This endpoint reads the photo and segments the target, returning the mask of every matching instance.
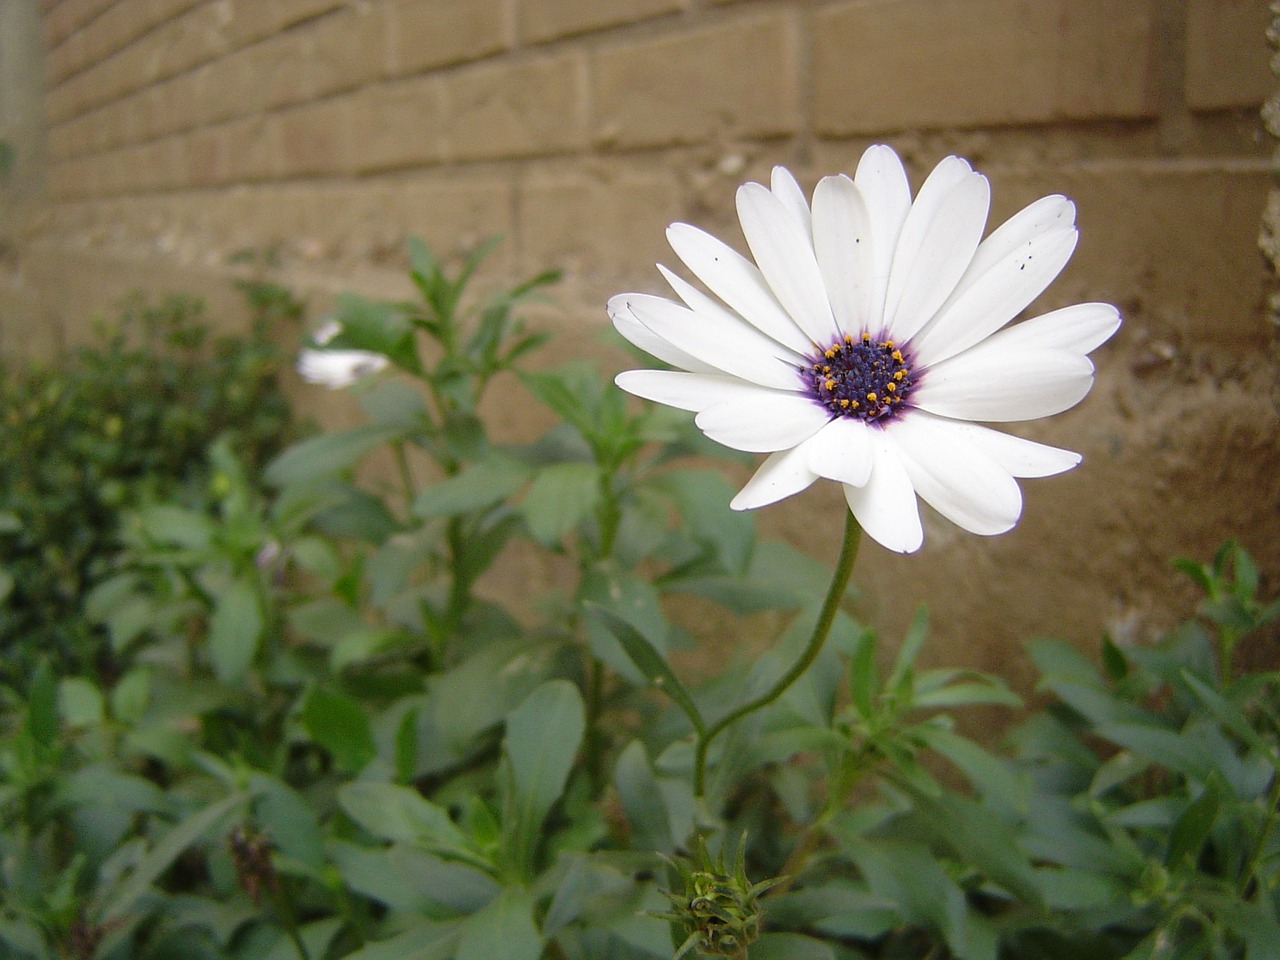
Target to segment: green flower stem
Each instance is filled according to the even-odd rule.
[[[812,635],[802,655],[783,676],[766,692],[731,711],[711,726],[698,738],[695,750],[694,781],[695,802],[701,803],[705,796],[707,755],[710,743],[715,737],[737,721],[773,703],[801,677],[814,662],[822,650],[851,577],[861,538],[861,528],[850,511],[846,511],[846,523],[842,547],[831,582]]]

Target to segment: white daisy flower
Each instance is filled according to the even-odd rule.
[[[866,150],[852,179],[841,174],[820,180],[809,203],[788,171],[775,167],[770,187],[748,182],[736,194],[740,223],[755,263],[698,228],[676,222],[666,232],[675,253],[719,301],[658,266],[683,303],[633,292],[610,299],[608,313],[625,338],[677,370],[636,370],[620,373],[615,382],[630,394],[696,412],[696,424],[708,437],[732,448],[770,455],[730,504],[736,509],[757,508],[802,491],[820,477],[840,482],[854,517],[869,535],[890,550],[913,553],[923,541],[917,495],[958,526],[988,536],[1013,528],[1023,503],[1016,478],[1056,475],[1078,464],[1080,455],[990,429],[973,421],[1010,422],[1046,417],[1076,405],[1092,387],[1094,367],[1086,355],[1116,332],[1119,311],[1105,303],[1078,304],[1008,326],[1063,269],[1076,245],[1075,206],[1065,196],[1047,196],[1022,210],[982,240],[989,204],[989,181],[956,156],[938,163],[913,201],[903,165],[891,147],[879,145]]]
[[[389,364],[388,358],[375,352],[351,349],[325,349],[327,345],[342,332],[341,324],[331,319],[322,324],[311,336],[314,347],[301,349],[296,362],[296,368],[301,377],[309,383],[322,385],[332,389],[340,389],[350,386],[362,378],[382,370]]]

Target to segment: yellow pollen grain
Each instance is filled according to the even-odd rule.
[[[827,379],[824,383],[825,389],[829,391],[834,389],[836,385],[836,381],[833,379]]]
[[[893,376],[895,381],[900,381],[905,378],[906,371],[902,370],[899,370],[894,372]]]
[[[850,405],[850,400],[846,398],[842,398],[839,402],[842,408],[848,408]]]
[[[885,388],[887,391],[892,392],[896,391],[896,384],[891,381],[886,383]]]
[[[867,400],[872,403],[876,402],[878,398],[876,392],[869,392],[866,396]]]
[[[830,348],[824,352],[824,356],[828,359],[834,359],[837,352],[835,348]]]
[[[903,356],[900,350],[894,350],[891,355],[894,360],[898,362],[903,362]]]

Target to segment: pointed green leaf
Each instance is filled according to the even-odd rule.
[[[619,642],[628,656],[648,682],[664,691],[689,718],[695,730],[701,733],[705,732],[705,724],[695,704],[663,657],[638,630],[612,612],[589,602],[585,606],[588,614],[600,620]]]
[[[343,694],[321,687],[313,687],[305,696],[301,712],[302,724],[312,738],[331,754],[337,766],[349,772],[358,772],[374,757],[376,750],[369,720],[359,702]]]
[[[413,512],[418,517],[453,516],[483,509],[508,498],[522,487],[528,478],[527,467],[508,457],[494,455],[467,468],[457,475],[427,486],[420,491],[414,503]]]
[[[533,901],[528,892],[518,886],[503,889],[497,898],[463,922],[455,960],[538,960],[542,950],[542,941],[534,920]]]
[[[1215,778],[1211,777],[1198,797],[1188,803],[1173,825],[1170,835],[1166,865],[1175,869],[1181,866],[1183,861],[1188,859],[1194,864],[1201,848],[1214,824],[1220,805],[1220,794]]]
[[[134,869],[115,890],[101,912],[100,922],[104,924],[124,916],[137,900],[173,863],[180,855],[225,818],[246,800],[246,794],[236,793],[215,802],[192,814],[171,829],[138,863]]]
[[[598,468],[593,463],[571,462],[554,464],[538,472],[520,507],[531,536],[545,547],[554,547],[570,532],[592,515],[601,499]]]
[[[503,824],[510,831],[511,845],[509,851],[522,871],[527,873],[532,864],[532,857],[545,817],[564,790],[585,730],[585,708],[577,687],[565,680],[551,680],[539,686],[507,717],[504,753],[509,762],[514,806],[511,812],[512,820]]]
[[[264,476],[268,483],[278,486],[339,472],[353,465],[365,455],[382,444],[398,438],[403,434],[405,428],[398,423],[365,425],[345,431],[323,434],[303,440],[288,447],[266,466]]]
[[[258,595],[253,585],[243,579],[237,579],[218,598],[209,624],[208,651],[211,663],[219,680],[228,684],[236,684],[240,682],[255,656],[264,624]]]

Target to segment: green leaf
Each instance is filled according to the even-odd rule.
[[[62,680],[59,686],[59,706],[61,715],[70,728],[96,727],[102,724],[105,711],[105,699],[97,686],[87,679],[79,677],[69,677]]]
[[[598,468],[592,463],[569,462],[552,465],[538,472],[520,507],[531,536],[540,543],[549,548],[557,545],[563,537],[592,515],[601,500]]]
[[[265,481],[277,487],[343,471],[351,466],[372,450],[403,435],[405,429],[400,423],[363,425],[346,431],[327,433],[298,442],[285,449],[266,466],[264,473]]]
[[[1166,865],[1176,870],[1186,859],[1194,864],[1217,816],[1220,804],[1220,794],[1215,777],[1211,777],[1198,797],[1188,803],[1173,825],[1170,835]]]
[[[391,841],[410,843],[431,851],[445,859],[458,860],[491,872],[493,867],[474,847],[444,809],[432,803],[411,787],[371,781],[356,781],[344,785],[338,792],[338,802],[349,817],[374,835]]]
[[[512,459],[501,455],[494,455],[467,468],[455,476],[427,486],[420,491],[413,506],[413,512],[417,517],[454,516],[483,509],[506,499],[520,489],[528,479],[527,467]]]
[[[750,948],[750,960],[835,960],[834,949],[824,941],[801,934],[777,932],[763,934]]]
[[[915,708],[935,708],[987,704],[993,704],[1019,708],[1023,701],[996,677],[968,674],[977,678],[968,682],[950,683],[930,689],[917,689],[912,703]],[[928,674],[922,674],[918,679],[918,686],[923,687],[927,682]]]
[[[102,910],[99,922],[105,924],[124,917],[133,905],[162,874],[166,872],[181,854],[246,801],[246,794],[236,793],[215,802],[192,814],[171,829],[138,863],[132,872],[116,889]]]
[[[689,718],[695,730],[702,734],[705,730],[705,724],[695,704],[659,651],[635,628],[610,611],[589,602],[585,607],[588,614],[601,620],[621,645],[625,652],[649,683],[665,692]]]
[[[1215,768],[1214,760],[1205,748],[1199,743],[1168,729],[1147,725],[1125,724],[1107,724],[1096,728],[1097,735],[1145,757],[1166,768],[1196,780],[1204,781]]]
[[[854,648],[850,655],[850,702],[860,718],[865,721],[870,720],[875,710],[875,698],[878,676],[875,661],[875,632],[868,628],[861,631],[856,638]]]
[[[575,360],[549,370],[521,373],[520,378],[526,387],[543,403],[589,438],[598,432],[598,414],[603,390],[601,377],[594,364],[587,361]]]
[[[895,695],[899,702],[906,703],[913,702],[913,698],[907,695],[913,681],[915,661],[928,633],[928,612],[924,606],[919,606],[915,612],[884,688]]]
[[[520,868],[526,871],[532,866],[532,853],[547,814],[563,792],[585,730],[585,708],[577,687],[565,680],[551,680],[539,686],[507,717],[504,753],[509,762],[514,805],[512,822],[503,822],[512,835],[512,852]]]
[[[584,577],[579,590],[580,600],[606,610],[633,626],[659,654],[663,656],[672,629],[665,617],[658,594],[650,582],[624,570],[610,566],[594,568]],[[588,637],[591,653],[633,683],[649,683],[652,679],[637,669],[612,632],[598,619],[587,619]]]
[[[385,301],[375,300],[348,292],[341,292],[336,299],[336,319],[341,323],[341,333],[331,341],[330,346],[371,351],[385,356],[396,365],[415,374],[421,371],[421,365],[415,349],[412,324],[396,305]]]
[[[713,470],[672,470],[655,479],[651,485],[671,500],[682,517],[686,531],[697,541],[711,548],[723,569],[728,573],[742,574],[747,571],[755,541],[754,520],[748,512],[732,511],[728,505],[737,491],[721,474]]]
[[[123,676],[111,691],[110,699],[112,716],[119,722],[132,725],[138,723],[142,718],[150,701],[151,687],[151,670],[145,666],[136,666]]]
[[[285,855],[318,870],[325,865],[324,838],[319,825],[316,810],[295,790],[281,780],[258,771],[249,774],[249,785],[254,794],[253,808],[256,821],[264,828],[274,845]]]
[[[375,424],[412,428],[424,426],[427,416],[427,409],[421,386],[404,378],[392,378],[378,381],[368,389],[360,391],[358,395],[361,407]]]
[[[1280,757],[1273,745],[1259,734],[1240,710],[1212,687],[1190,671],[1185,670],[1181,673],[1183,679],[1193,692],[1209,709],[1220,723],[1268,760],[1280,772]]]
[[[240,682],[256,654],[264,623],[258,595],[253,585],[239,578],[231,584],[217,599],[209,624],[208,653],[215,673],[222,682],[232,685]]]
[[[443,923],[433,922],[420,923],[387,939],[368,944],[362,948],[345,956],[342,960],[453,960],[457,946],[461,923],[456,920]]]
[[[150,542],[196,550],[204,549],[209,546],[214,534],[213,524],[202,514],[170,504],[161,504],[141,509],[139,515],[143,532]]]
[[[633,740],[620,753],[615,767],[614,780],[631,833],[631,845],[633,849],[668,851],[674,847],[676,840],[671,834],[669,816],[661,789],[644,747],[640,740]]]
[[[309,736],[330,753],[336,765],[349,772],[358,772],[375,756],[376,748],[369,720],[359,702],[343,694],[318,686],[311,689],[304,698],[300,718]]]
[[[534,920],[533,902],[529,893],[521,887],[507,887],[490,903],[463,922],[455,960],[538,960],[542,950],[542,941]]]

